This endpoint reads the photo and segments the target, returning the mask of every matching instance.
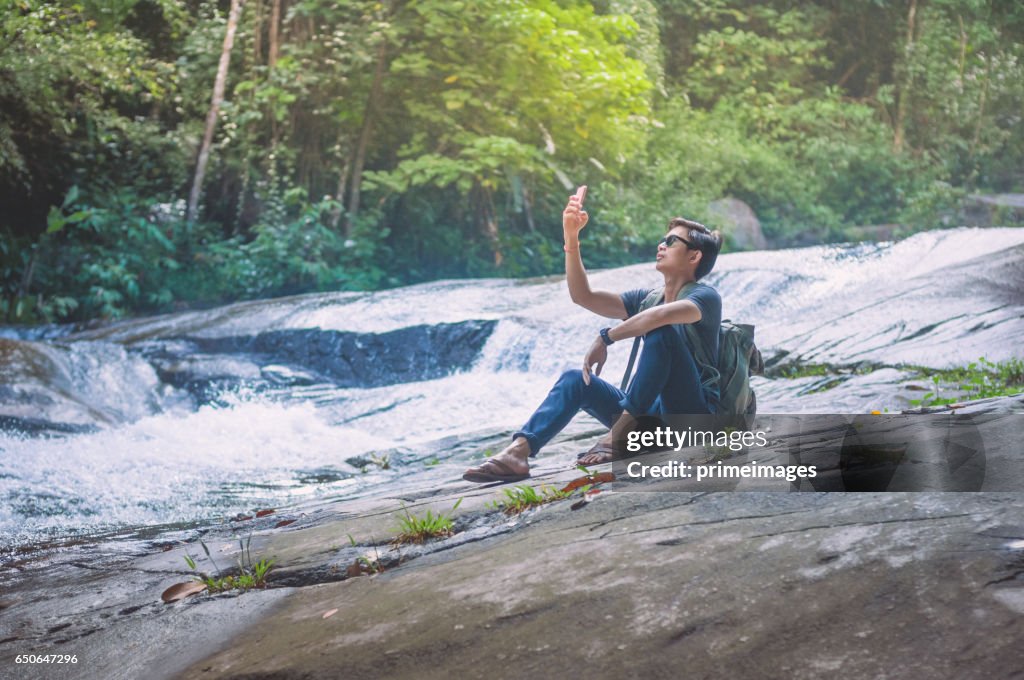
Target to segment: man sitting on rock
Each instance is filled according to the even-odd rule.
[[[701,371],[692,348],[678,324],[695,324],[698,334],[716,365],[722,302],[716,290],[705,284],[689,285],[683,297],[676,299],[686,284],[698,281],[712,270],[721,246],[721,236],[701,224],[678,217],[669,221],[667,235],[658,243],[655,267],[664,277],[664,298],[641,312],[641,304],[652,291],[638,288],[621,294],[592,290],[580,254],[579,233],[589,220],[579,195],[572,196],[562,215],[567,283],[572,302],[602,316],[625,320],[617,326],[602,329],[585,356],[582,368],[564,372],[538,409],[514,436],[512,443],[497,455],[463,473],[464,480],[481,483],[518,481],[529,477],[529,458],[536,455],[582,409],[610,428],[606,435],[578,460],[584,466],[608,462],[622,453],[614,447],[623,441],[640,416],[666,414],[714,414],[718,398],[717,385],[701,385]],[[607,357],[607,346],[614,342],[643,335],[644,345],[635,376],[625,392],[598,377]]]

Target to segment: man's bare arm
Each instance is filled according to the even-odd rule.
[[[622,323],[610,329],[609,336],[613,341],[644,335],[654,329],[671,324],[688,324],[700,322],[702,315],[701,310],[695,303],[688,299],[684,299],[650,308],[633,316]]]
[[[662,326],[680,323],[696,323],[703,317],[700,308],[694,303],[687,299],[661,305],[641,312],[609,330],[608,337],[614,341],[640,336]],[[599,375],[607,357],[607,347],[599,335],[594,341],[585,356],[582,370],[584,382],[589,385],[592,368],[595,375]]]
[[[588,214],[583,211],[579,196],[575,195],[570,198],[563,214],[563,231],[566,255],[565,263],[567,284],[572,301],[590,311],[609,318],[625,319],[627,315],[624,304],[618,295],[607,291],[595,291],[591,290],[587,274],[580,254],[579,233],[588,221]]]

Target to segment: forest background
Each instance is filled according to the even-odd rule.
[[[585,260],[589,266],[615,266],[649,258],[669,216],[684,215],[714,224],[709,203],[732,196],[752,206],[774,246],[846,240],[862,225],[896,224],[898,233],[963,224],[972,194],[1020,191],[1024,183],[1024,4],[1011,0],[642,0],[629,1],[459,0],[80,0],[76,2],[0,0],[0,314],[9,323],[81,320],[219,304],[228,301],[323,290],[368,290],[448,277],[541,275],[562,271],[560,211],[576,184],[589,184]]]

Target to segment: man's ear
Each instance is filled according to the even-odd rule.
[[[690,249],[690,262],[696,264],[694,265],[699,265],[700,261],[702,258],[703,252],[699,250]]]

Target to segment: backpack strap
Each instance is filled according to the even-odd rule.
[[[639,349],[641,340],[640,336],[637,336],[634,340],[627,366],[624,373],[620,386],[620,390],[624,392],[627,390],[628,385],[637,354]]]
[[[721,375],[716,365],[711,359],[712,354],[705,346],[694,324],[676,324],[682,327],[683,331],[688,338],[695,355],[695,360],[700,373],[701,385],[706,395],[719,393]],[[700,285],[696,282],[691,282],[683,286],[678,295],[677,300],[685,298],[687,293]]]
[[[700,374],[702,390],[707,394],[718,392],[720,373],[717,368],[712,362],[710,353],[705,347],[693,324],[676,324],[682,327],[695,353],[695,358]],[[634,341],[628,363],[620,385],[621,391],[626,391],[640,344],[641,337],[637,336]],[[664,288],[652,290],[641,303],[638,312],[644,311],[660,304],[664,298]],[[700,284],[691,281],[682,288],[677,296],[677,300],[685,298],[686,294]]]
[[[634,340],[627,366],[620,384],[620,389],[625,392],[629,384],[632,372],[641,342],[641,337],[637,336]],[[638,313],[646,310],[659,304],[664,296],[664,288],[652,290],[641,302],[639,306]]]

